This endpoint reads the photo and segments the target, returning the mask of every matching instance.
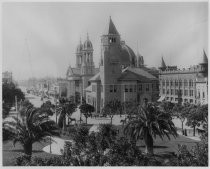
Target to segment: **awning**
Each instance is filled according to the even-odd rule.
[[[162,96],[156,101],[161,102],[165,99],[165,96]]]

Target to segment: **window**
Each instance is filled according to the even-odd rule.
[[[75,82],[75,86],[78,87],[79,87],[79,80],[76,80]]]
[[[165,89],[163,89],[163,94],[165,94]]]
[[[193,103],[193,99],[190,99],[190,103]]]
[[[170,82],[171,87],[172,86],[174,85],[174,84],[172,79]]]
[[[167,89],[167,93],[165,94],[169,94],[169,89]]]
[[[140,84],[139,87],[139,91],[142,91],[142,84]]]
[[[203,91],[203,98],[205,98],[205,93]]]
[[[111,37],[113,38],[109,38],[109,42],[111,43],[116,42],[116,38]]]
[[[190,90],[190,96],[193,96],[193,90]]]
[[[133,92],[133,85],[130,85],[130,92]]]
[[[114,92],[117,92],[117,85],[114,85]]]
[[[175,94],[174,93],[174,90],[172,88],[171,90],[171,95]]]
[[[134,92],[136,92],[136,85],[134,85]]]
[[[188,90],[184,90],[184,96],[188,96]]]
[[[149,91],[149,84],[147,84],[146,87],[146,91]]]
[[[178,95],[178,90],[176,88],[175,93],[175,95]]]
[[[178,80],[175,80],[175,86],[178,86]]]
[[[189,80],[189,87],[193,87],[193,80]]]
[[[113,90],[113,85],[110,85],[110,91],[112,94]]]
[[[124,85],[124,89],[126,90],[123,91],[128,92],[128,85]]]
[[[170,81],[166,80],[166,86],[169,86],[169,82]]]
[[[179,80],[179,85],[181,88],[182,84],[182,80]]]
[[[165,80],[163,80],[162,83],[163,86],[165,86]]]
[[[198,91],[198,98],[200,98],[200,91]]]
[[[185,78],[184,82],[184,86],[187,87],[188,86],[188,82]]]

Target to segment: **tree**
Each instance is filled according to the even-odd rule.
[[[132,119],[132,116],[137,114],[137,110],[138,104],[134,103],[135,102],[125,101],[127,102],[123,102],[122,105],[122,110],[126,116],[125,119],[125,121],[128,117],[128,119]]]
[[[33,143],[42,141],[46,141],[48,135],[49,136],[58,136],[59,134],[55,122],[51,120],[49,120],[48,115],[48,113],[39,108],[33,108],[29,107],[26,111],[25,115],[26,115],[25,119],[13,117],[14,121],[7,121],[3,123],[3,126],[4,130],[14,134],[11,135],[11,139],[13,139],[14,146],[16,142],[20,142],[23,146],[24,152],[30,158],[32,154],[32,147]]]
[[[172,117],[173,115],[173,109],[175,105],[175,104],[171,102],[164,101],[162,102],[161,102],[160,106],[164,112],[171,114]]]
[[[88,104],[83,104],[79,107],[81,112],[85,117],[86,119],[86,125],[87,123],[88,116],[89,118],[95,110],[95,109],[92,105]]]
[[[62,100],[61,102],[60,100],[60,105],[61,109],[60,116],[58,120],[58,125],[61,129],[62,127],[65,132],[66,130],[66,116],[68,116],[68,119],[72,114],[74,111],[75,113],[76,107],[75,103],[64,101],[66,100]]]
[[[120,114],[118,113],[122,110],[122,106],[120,101],[116,100],[111,100],[113,101],[108,102],[103,109],[103,113],[106,115],[108,115],[111,119],[111,123],[112,125],[112,120],[115,114]]]
[[[44,111],[48,112],[50,116],[52,116],[54,111],[55,105],[51,104],[51,102],[49,101],[47,101],[41,105],[41,107]]]
[[[186,120],[190,110],[190,104],[188,103],[184,103],[183,105],[179,104],[175,104],[172,110],[173,117],[174,116],[175,116],[180,119],[180,120],[182,124],[182,132],[184,129],[183,130],[184,121]]]
[[[203,106],[199,105],[190,105],[189,110],[188,116],[187,117],[187,121],[186,125],[191,126],[193,129],[193,136],[195,136],[195,132],[197,126],[198,127],[202,124],[207,124],[208,116],[208,106],[206,105]]]
[[[7,117],[12,106],[13,105],[15,104],[15,97],[16,95],[17,99],[18,102],[25,99],[24,93],[18,88],[16,86],[14,83],[3,83],[2,86],[2,92],[3,108],[3,118]]]
[[[154,140],[158,135],[162,140],[164,135],[166,135],[169,140],[170,138],[170,134],[172,134],[175,138],[177,135],[176,129],[175,127],[171,117],[170,114],[160,111],[158,107],[153,105],[154,104],[147,104],[141,107],[140,106],[136,119],[129,121],[124,130],[124,133],[129,136],[131,140],[138,141],[136,140],[142,139],[144,140],[146,149],[145,150],[146,154],[153,154],[153,144]]]

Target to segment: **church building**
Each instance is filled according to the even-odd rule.
[[[148,102],[157,101],[159,94],[159,90],[158,71],[154,68],[149,68],[144,65],[144,61],[143,57],[139,53],[135,54],[131,48],[123,41],[112,20],[110,16],[109,24],[107,29],[105,33],[101,37],[101,52],[100,65],[99,72],[95,71],[95,75],[89,79],[90,84],[85,90],[86,102],[92,105],[96,108],[96,112],[100,113],[101,109],[111,100],[117,100],[121,102],[130,101],[142,104],[145,98]]]

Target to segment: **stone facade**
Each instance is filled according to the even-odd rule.
[[[207,94],[208,96],[207,87],[207,80],[203,80],[208,77],[208,60],[206,55],[204,51],[203,58],[203,62],[198,65],[190,67],[191,68],[181,70],[176,67],[178,66],[168,66],[167,67],[162,57],[162,61],[159,73],[160,93],[160,97],[159,101],[164,101],[162,100],[169,101],[174,103],[178,103],[179,98],[180,98],[182,103],[186,102],[194,104],[196,104],[200,102],[198,98],[198,94],[201,92],[202,94],[199,95],[203,95],[203,91],[205,97],[204,99],[207,104]],[[180,93],[180,97],[179,96]]]
[[[64,97],[68,99],[69,99],[73,96],[76,102],[80,102],[82,97],[85,98],[85,92],[84,92],[86,88],[89,84],[88,80],[96,74],[99,70],[98,68],[95,68],[93,60],[93,47],[88,35],[87,33],[87,38],[85,42],[82,44],[81,40],[76,49],[76,66],[74,67],[69,66],[67,70],[66,77],[67,78],[58,80],[59,85],[60,89],[59,95],[60,97]],[[63,92],[62,96],[61,95]]]

